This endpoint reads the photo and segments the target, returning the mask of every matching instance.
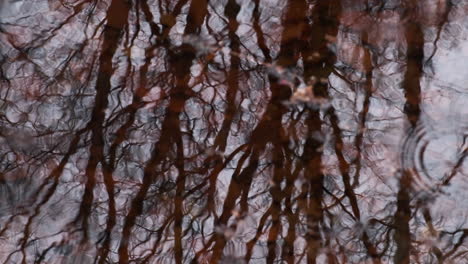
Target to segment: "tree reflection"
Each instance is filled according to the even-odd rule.
[[[49,2],[7,1],[1,4],[0,21],[1,100],[0,207],[1,260],[5,263],[400,263],[462,263],[466,261],[466,218],[463,189],[468,126],[462,117],[466,112],[463,102],[468,94],[455,83],[463,79],[445,74],[450,54],[463,54],[465,27],[466,3],[434,0],[424,4],[414,1],[259,1],[222,0],[138,1],[111,0],[106,2],[87,1]],[[439,94],[450,98],[448,103]]]

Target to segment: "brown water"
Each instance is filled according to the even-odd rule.
[[[468,153],[468,2],[459,0],[341,1],[272,0],[50,1],[2,0],[0,10],[0,262],[11,263],[468,263],[468,163],[465,159]]]

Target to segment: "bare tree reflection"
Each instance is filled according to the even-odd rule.
[[[445,70],[451,63],[463,65],[466,26],[466,4],[459,1],[312,1],[300,0],[278,1],[193,0],[167,1],[7,1],[0,4],[0,210],[1,261],[5,263],[400,263],[463,263],[467,261],[466,244],[467,231],[464,198],[468,126],[464,118],[467,95],[460,69]]]

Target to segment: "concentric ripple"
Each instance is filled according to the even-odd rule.
[[[403,142],[401,150],[401,167],[404,171],[409,172],[413,175],[411,187],[416,191],[426,191],[433,192],[440,191],[441,187],[449,185],[453,179],[462,168],[465,158],[468,154],[468,124],[455,124],[445,125],[441,124],[431,125],[420,123],[416,127],[409,130]],[[440,168],[441,164],[445,168]]]

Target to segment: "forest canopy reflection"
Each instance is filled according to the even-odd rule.
[[[468,79],[464,69],[468,69],[468,2],[454,0],[400,1],[315,0],[187,0],[25,1],[5,0],[0,3],[0,260],[4,263],[380,263],[468,263],[467,181],[468,127]]]

